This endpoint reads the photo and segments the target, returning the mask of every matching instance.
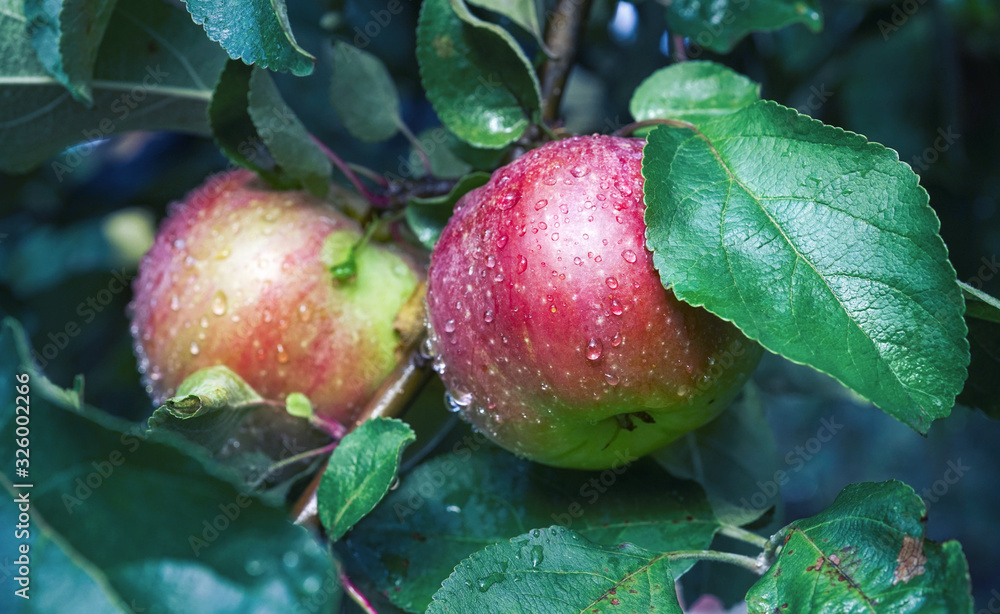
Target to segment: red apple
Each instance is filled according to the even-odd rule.
[[[438,368],[456,405],[478,430],[517,454],[554,466],[597,469],[629,462],[714,419],[736,395],[762,354],[760,347],[743,336],[737,328],[706,311],[681,302],[663,286],[645,244],[642,159],[643,140],[592,135],[549,143],[495,172],[488,183],[463,197],[433,250],[429,275],[428,308],[438,354]]]
[[[150,251],[144,256],[134,283],[131,327],[140,368],[155,403],[163,403],[187,376],[204,367],[227,365],[267,399],[282,400],[292,391],[308,396],[320,416],[332,421],[349,422],[395,364],[398,336],[393,329],[394,317],[424,276],[421,271],[405,254],[370,243],[357,253],[357,277],[346,282],[335,282],[328,268],[342,261],[362,235],[358,224],[327,203],[304,192],[271,190],[251,172],[240,170],[217,175],[172,207]]]

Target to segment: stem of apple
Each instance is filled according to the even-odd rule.
[[[569,73],[576,59],[578,42],[589,16],[592,0],[559,0],[549,21],[545,37],[546,46],[553,56],[545,62],[541,73],[542,121],[553,122],[558,119],[561,103]]]
[[[767,570],[767,565],[757,558],[752,558],[748,556],[726,552],[710,550],[693,550],[689,551],[678,551],[669,553],[664,556],[671,561],[680,560],[702,560],[723,562],[741,567],[750,571],[759,576],[764,574]]]
[[[650,119],[634,122],[626,125],[613,132],[611,136],[628,136],[641,129],[648,127],[653,127],[661,125],[665,125],[674,127],[687,128],[696,130],[695,126],[691,123],[680,120],[670,119]]]

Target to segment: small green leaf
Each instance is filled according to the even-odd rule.
[[[308,419],[314,416],[314,410],[312,405],[307,396],[301,393],[296,392],[288,395],[286,399],[286,411],[291,415],[295,417]]]
[[[540,17],[540,13],[544,7],[544,3],[533,0],[468,0],[468,4],[490,10],[509,19],[534,37],[538,45],[544,45],[544,35],[542,29],[542,21]]]
[[[222,0],[186,0],[186,6],[196,24],[203,26],[210,39],[219,43],[233,59],[239,59],[249,65],[257,65],[270,70],[281,72],[289,71],[298,76],[305,76],[313,71],[316,59],[297,44],[288,21],[285,0],[252,0],[235,4]]]
[[[298,118],[282,99],[267,71],[232,60],[227,64],[216,85],[208,114],[216,141],[227,157],[235,163],[255,171],[271,184],[282,189],[304,188],[317,196],[324,196],[328,190],[332,167],[326,156],[311,138]]]
[[[916,175],[893,152],[858,135],[834,128],[766,100],[691,128],[660,126],[650,134],[644,153],[647,241],[664,284],[683,300],[731,321],[769,350],[828,373],[918,432],[926,433],[934,419],[947,416],[966,377],[969,354],[963,304],[944,243],[938,234],[939,222]]]
[[[769,614],[778,610],[806,614],[828,612],[831,604],[836,604],[837,611],[848,612],[882,611],[902,614],[932,612],[955,614],[972,614],[973,607],[968,567],[960,545],[954,541],[938,544],[924,538],[925,503],[910,487],[899,481],[847,485],[830,507],[815,516],[793,523],[771,538],[771,547],[777,549],[777,557],[767,573],[747,593],[749,614]]]
[[[756,385],[749,381],[740,397],[718,418],[653,454],[654,458],[673,475],[698,482],[705,489],[717,517],[726,524],[741,526],[758,520],[780,501],[777,485],[772,493],[764,492],[759,485],[773,480],[778,470],[778,453],[773,431],[766,419],[765,408]]]
[[[674,580],[667,555],[652,553],[632,545],[602,546],[588,541],[576,532],[558,526],[545,529],[535,529],[508,542],[491,545],[463,561],[435,594],[427,614],[438,614],[448,612],[503,612],[507,614],[536,614],[540,612],[580,612],[609,614],[616,612],[661,612],[665,614],[682,614],[674,586]]]
[[[31,381],[31,388],[64,409],[79,410],[84,406],[84,380],[82,374],[75,377],[73,387],[68,389],[60,387],[49,380],[41,370],[36,367],[29,338],[20,322],[11,317],[5,317],[0,324],[0,342],[9,335],[9,342],[5,345],[0,345],[2,361],[0,361],[0,374],[10,374],[8,381],[14,381],[13,375],[15,371],[27,373]]]
[[[216,461],[234,470],[248,487],[267,491],[272,495],[283,495],[292,483],[318,462],[318,457],[310,457],[298,462],[287,461],[299,455],[322,448],[330,443],[330,436],[296,415],[293,411],[311,410],[308,399],[294,393],[289,395],[285,406],[264,399],[235,373],[225,366],[216,366],[199,370],[184,380],[175,395],[153,413],[148,422],[150,429],[156,433],[168,432],[179,435],[203,450]]]
[[[602,472],[586,472],[551,468],[518,458],[486,444],[484,437],[470,434],[454,446],[455,452],[426,461],[404,477],[400,485],[346,537],[345,544],[360,574],[372,578],[378,591],[386,593],[395,604],[411,612],[423,612],[442,582],[460,561],[485,546],[510,539],[533,527],[543,527],[556,523],[576,531],[589,540],[610,547],[626,541],[656,552],[708,548],[720,526],[702,488],[692,481],[675,479],[649,460],[624,459],[621,465]],[[692,561],[672,562],[673,575],[679,577],[691,567]],[[421,574],[412,573],[413,565],[420,564]]]
[[[718,53],[728,53],[744,37],[751,32],[775,30],[794,23],[802,23],[815,32],[822,29],[823,21],[819,0],[757,0],[750,2],[743,0],[717,0],[709,3],[698,0],[674,0],[665,3],[667,26],[671,32],[690,38],[693,55],[697,55],[703,47]]]
[[[540,108],[540,89],[533,67],[511,35],[502,28],[479,19],[472,14],[462,0],[428,0],[422,4],[417,31],[417,53],[421,78],[428,97],[443,124],[463,140],[477,147],[499,148],[519,138]]]
[[[352,135],[364,141],[377,142],[389,139],[398,132],[401,120],[399,96],[392,78],[383,62],[377,57],[342,41],[335,41],[332,52],[333,70],[330,86],[330,100],[345,127]]]
[[[118,0],[100,45],[91,83],[93,106],[89,109],[72,98],[63,84],[51,76],[38,59],[26,33],[26,23],[20,0],[0,0],[0,39],[5,42],[0,58],[0,131],[0,171],[25,172],[66,147],[82,141],[100,139],[134,130],[170,130],[206,135],[210,132],[205,112],[212,93],[212,87],[225,64],[226,54],[208,40],[183,9],[168,3],[139,0]],[[84,147],[50,163],[57,180],[62,180],[86,160],[91,151]]]
[[[403,449],[416,439],[411,428],[403,422],[395,419],[375,418],[365,422],[341,440],[330,458],[320,483],[318,493],[319,516],[331,541],[337,541],[355,524],[370,512],[386,494],[395,479]]]
[[[489,181],[490,175],[484,172],[472,172],[460,179],[447,195],[433,198],[412,198],[405,211],[407,222],[421,243],[429,249],[433,248],[459,199],[472,190],[481,186]]]
[[[65,86],[77,100],[84,103],[89,107],[93,107],[91,85],[98,49],[115,6],[116,0],[25,0],[24,9],[32,44],[38,54],[38,58],[52,76]]]
[[[691,61],[671,65],[656,72],[645,80],[635,91],[629,104],[630,112],[637,121],[668,118],[681,120],[696,124],[716,116],[732,112],[759,100],[760,86],[749,79],[722,65],[707,61]]]

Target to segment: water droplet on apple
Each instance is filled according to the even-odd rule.
[[[626,261],[630,263],[634,263],[637,261],[637,257],[634,251],[630,250],[626,250],[622,252],[622,256]]]
[[[608,277],[606,280],[606,284],[609,288],[613,290],[617,288],[618,286],[618,282],[616,278],[614,277]]]
[[[494,314],[492,310],[486,310],[484,314],[484,320],[487,324],[492,322],[494,318]]]
[[[620,333],[621,332],[616,332],[611,342],[612,347],[617,347],[621,345],[623,338]]]
[[[497,249],[501,249],[507,244],[508,240],[508,236],[505,234],[501,234],[498,238],[496,242]]]
[[[548,200],[544,199],[540,199],[542,200],[537,201],[534,206],[535,210],[540,210],[547,206],[548,204]]]
[[[217,316],[221,316],[225,314],[227,309],[227,299],[225,293],[220,290],[214,294],[212,302],[212,312]]]
[[[501,210],[508,210],[514,207],[516,203],[517,199],[517,194],[509,191],[499,198],[497,203],[497,207]]]
[[[298,310],[299,317],[302,322],[309,322],[311,318],[312,312],[310,308],[307,304],[304,303],[299,305]]]
[[[601,357],[603,350],[603,345],[600,339],[595,338],[591,338],[586,349],[586,355],[587,359],[593,361],[597,360]]]
[[[582,266],[583,262],[581,258],[579,257],[575,257],[574,260],[574,264],[576,264],[578,266]]]
[[[502,272],[498,272],[494,277],[494,281],[499,283],[500,282],[504,281],[504,276]]]
[[[558,241],[559,237],[559,233],[552,233],[551,238],[552,241]]]
[[[589,166],[582,164],[580,164],[571,169],[571,174],[575,177],[579,178],[587,175],[590,171]]]
[[[173,240],[172,245],[175,249],[180,250],[184,249],[186,247],[186,243],[184,239],[180,238]]]
[[[180,306],[179,301],[179,297],[176,295],[172,295],[169,306],[172,311],[178,311]]]
[[[524,256],[519,254],[517,260],[517,272],[520,274],[525,272],[527,268],[527,261]]]
[[[282,344],[277,344],[276,351],[277,349],[277,359],[280,364],[284,364],[288,362],[289,358],[288,354],[285,350]]]
[[[617,386],[619,382],[619,378],[616,374],[612,373],[605,373],[605,377],[609,385],[613,386]]]
[[[456,323],[454,319],[448,319],[445,324],[444,329],[446,333],[453,333],[456,329]]]
[[[616,299],[612,299],[611,308],[611,313],[618,316],[622,315],[623,309],[620,303]]]
[[[496,258],[492,255],[488,255],[485,259],[485,263],[486,267],[491,268],[495,267],[496,263]]]
[[[198,355],[200,350],[199,347],[196,342],[192,341],[190,345],[190,354],[193,355]]]

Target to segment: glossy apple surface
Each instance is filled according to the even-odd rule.
[[[132,329],[140,369],[155,404],[172,395],[184,378],[202,368],[220,364],[228,366],[266,398],[282,401],[291,391],[308,395],[318,414],[332,421],[349,422],[396,362],[398,337],[393,328],[394,317],[424,276],[419,268],[405,255],[371,243],[358,252],[358,274],[352,281],[336,282],[329,271],[361,237],[360,226],[326,202],[302,192],[273,190],[250,172],[239,170],[214,176],[179,203],[173,204],[133,282]]]
[[[588,469],[605,468],[631,461],[712,420],[735,397],[762,354],[758,345],[745,338],[737,328],[704,310],[682,303],[663,287],[644,242],[645,228],[641,165],[643,140],[595,136],[572,138],[544,145],[494,173],[489,183],[467,194],[458,204],[433,253],[429,275],[428,309],[439,357],[437,367],[463,415],[484,434],[515,453],[551,465]]]

